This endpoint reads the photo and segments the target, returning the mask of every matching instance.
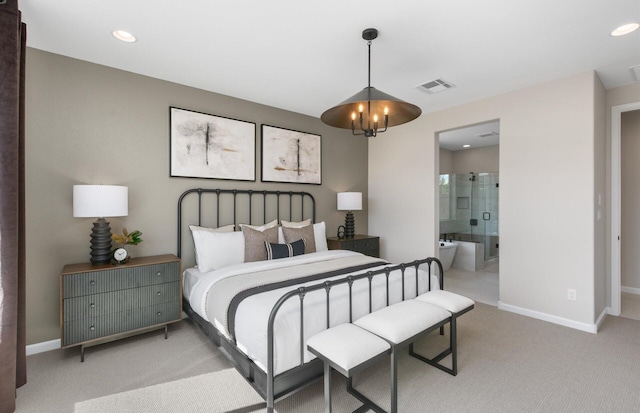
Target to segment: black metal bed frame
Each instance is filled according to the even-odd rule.
[[[338,285],[348,284],[349,298],[349,322],[353,321],[353,294],[352,287],[355,281],[368,279],[369,313],[373,310],[372,283],[374,277],[384,275],[386,279],[386,305],[389,306],[389,277],[391,272],[400,270],[402,279],[402,300],[415,298],[405,296],[405,273],[408,268],[415,268],[415,279],[416,295],[419,291],[419,267],[427,263],[427,289],[431,291],[431,271],[432,263],[436,263],[439,270],[439,288],[443,289],[443,267],[437,258],[426,258],[408,263],[389,266],[375,271],[368,271],[335,280],[329,280],[312,285],[294,289],[284,294],[275,305],[269,316],[267,336],[267,373],[263,371],[236,346],[235,342],[227,339],[210,323],[205,320],[194,311],[185,298],[183,309],[216,345],[222,348],[232,364],[265,400],[267,412],[272,413],[275,401],[284,398],[323,376],[323,363],[318,359],[305,363],[304,356],[306,350],[304,339],[304,298],[306,294],[324,289],[326,293],[326,326],[330,328],[330,297],[331,289]],[[275,376],[274,353],[274,325],[277,313],[284,303],[297,297],[300,303],[300,362],[297,366]],[[291,219],[292,200],[294,196],[301,196],[301,209],[304,210],[304,196],[309,196],[313,206],[311,220],[315,223],[315,200],[311,195],[305,192],[261,191],[243,190],[199,189],[186,190],[179,198],[178,209],[178,256],[182,253],[181,233],[182,229],[182,202],[187,195],[194,193],[199,194],[198,210],[199,224],[201,220],[202,204],[202,195],[208,193],[216,193],[217,226],[220,226],[219,216],[220,196],[224,193],[233,195],[234,225],[236,223],[237,194],[249,194],[250,216],[252,207],[251,200],[253,195],[263,195],[263,208],[266,208],[267,195],[275,195],[277,200],[278,219],[280,219],[280,196],[289,196],[289,218]],[[263,215],[263,223],[267,222],[266,211]]]

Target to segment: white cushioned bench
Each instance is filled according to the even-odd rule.
[[[391,347],[389,343],[377,336],[353,324],[345,323],[325,330],[311,337],[307,342],[307,349],[324,362],[324,380],[325,412],[331,412],[331,368],[335,369],[347,378],[347,390],[365,404],[356,411],[366,411],[370,408],[376,411],[385,411],[352,387],[352,376],[371,366],[384,356],[389,354]]]
[[[385,339],[391,346],[391,412],[396,413],[398,393],[397,386],[397,366],[398,350],[405,345],[410,344],[419,336],[439,328],[451,321],[451,313],[441,307],[419,300],[407,300],[385,307],[356,320],[354,324]]]
[[[441,290],[435,290],[423,294],[412,300],[403,301],[378,310],[362,317],[351,324],[338,325],[315,335],[307,341],[308,350],[320,358],[324,363],[325,411],[331,412],[330,376],[332,367],[347,378],[347,390],[365,404],[355,411],[365,411],[370,408],[377,412],[385,411],[352,387],[352,376],[369,367],[387,354],[391,353],[391,412],[396,413],[398,393],[397,386],[397,359],[399,349],[409,344],[409,353],[416,358],[455,376],[457,372],[456,318],[474,308],[474,302],[466,297]],[[450,347],[438,355],[430,359],[414,352],[413,343],[420,336],[443,327],[446,323],[450,323]],[[452,369],[439,363],[445,356],[452,354]]]
[[[474,301],[461,295],[442,290],[433,290],[422,294],[414,300],[435,305],[442,308],[451,313],[450,330],[450,343],[448,348],[438,355],[430,359],[414,352],[413,344],[410,345],[409,351],[411,355],[452,375],[457,375],[457,326],[456,321],[458,317],[474,308]],[[452,356],[452,366],[450,369],[438,363],[450,353]]]

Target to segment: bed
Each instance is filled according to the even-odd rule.
[[[324,222],[317,222],[314,196],[306,192],[209,189],[198,188],[185,191],[178,201],[178,253],[186,264],[183,279],[183,307],[188,315],[222,349],[236,368],[265,400],[269,412],[273,411],[274,401],[286,396],[323,375],[322,363],[306,350],[306,339],[330,326],[352,321],[379,308],[417,295],[430,289],[443,287],[442,272],[431,274],[432,263],[441,264],[432,257],[397,265],[352,251],[327,249]],[[241,225],[241,231],[233,231]],[[277,230],[277,242],[273,242]],[[197,266],[188,264],[195,261]]]

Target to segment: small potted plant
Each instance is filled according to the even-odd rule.
[[[111,239],[116,243],[121,245],[121,247],[115,249],[112,253],[112,264],[122,264],[128,262],[130,258],[130,255],[124,245],[136,245],[143,241],[141,238],[142,233],[138,230],[132,231],[130,234],[125,227],[123,231],[122,235],[118,234],[112,234]]]

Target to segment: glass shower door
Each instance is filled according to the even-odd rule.
[[[479,173],[478,191],[479,193],[478,200],[478,204],[480,204],[482,209],[482,224],[481,224],[485,255],[485,261],[498,256],[499,240],[499,211],[498,207],[499,195],[499,175],[496,173]]]

